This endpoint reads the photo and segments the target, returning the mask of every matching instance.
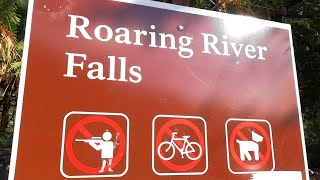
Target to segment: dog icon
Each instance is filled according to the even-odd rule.
[[[236,142],[239,144],[240,150],[240,157],[241,161],[244,161],[246,157],[250,162],[252,159],[252,157],[249,152],[253,152],[254,153],[254,157],[257,162],[259,159],[259,145],[258,143],[263,141],[263,137],[253,131],[251,132],[252,136],[252,140],[254,141],[246,141],[238,140],[237,138]]]

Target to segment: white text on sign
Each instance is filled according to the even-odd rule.
[[[65,37],[72,38],[78,38],[83,37],[88,40],[93,40],[94,37],[97,41],[106,42],[114,40],[117,44],[130,44],[138,46],[144,46],[142,40],[148,39],[148,46],[153,48],[157,48],[174,50],[178,50],[178,55],[183,58],[190,58],[194,55],[194,50],[190,46],[192,43],[193,37],[185,36],[181,36],[177,39],[179,43],[176,43],[176,38],[173,34],[167,33],[156,33],[156,25],[150,25],[150,30],[132,30],[135,36],[130,36],[130,29],[123,27],[119,27],[114,30],[110,26],[103,24],[94,27],[94,33],[90,34],[87,29],[91,28],[89,19],[83,16],[73,15],[68,15],[70,18],[70,25],[69,34]],[[233,56],[239,58],[241,54],[248,59],[254,59],[262,61],[265,60],[265,53],[267,52],[268,48],[264,46],[256,46],[249,44],[244,44],[236,42],[232,42],[227,35],[223,35],[223,37],[218,37],[212,34],[204,33],[200,33],[203,37],[203,49],[202,53],[207,54],[211,54],[223,56]]]
[[[119,57],[119,63],[116,63],[116,57],[114,56],[108,56],[108,59],[104,61],[109,64],[109,72],[107,76],[105,72],[105,67],[103,63],[99,62],[92,62],[85,64],[86,59],[87,61],[87,54],[83,54],[67,53],[69,52],[65,53],[68,57],[67,72],[64,76],[65,77],[71,77],[76,78],[77,76],[78,75],[74,73],[74,68],[76,68],[87,71],[87,77],[90,79],[104,80],[117,81],[139,83],[142,79],[141,72],[141,68],[138,66],[133,66],[129,67],[129,71],[130,75],[128,79],[127,72],[126,61],[126,57]],[[117,80],[116,75],[116,64],[119,64],[120,68],[120,76]],[[77,56],[77,62],[74,61]]]
[[[119,27],[114,30],[110,26],[103,24],[94,27],[94,32],[90,34],[87,28],[91,28],[89,19],[83,16],[73,15],[68,15],[70,18],[70,25],[69,34],[65,36],[68,38],[78,38],[82,37],[88,40],[92,40],[94,39],[104,43],[114,40],[118,44],[123,44],[139,46],[144,46],[147,44],[141,43],[148,41],[147,46],[153,48],[177,50],[179,57],[187,59],[192,57],[195,51],[190,47],[194,38],[187,36],[180,36],[177,40],[174,34],[166,33],[156,33],[156,25],[151,25],[149,30],[132,30],[133,35],[130,36],[131,33],[129,29],[124,27]],[[119,57],[120,63],[120,77],[115,77],[116,71],[116,56],[107,56],[109,61],[109,70],[108,76],[105,70],[105,63],[95,61],[87,64],[84,63],[87,58],[87,54],[73,53],[65,52],[68,57],[67,71],[64,77],[77,77],[77,74],[74,73],[74,69],[77,68],[87,72],[87,77],[90,79],[104,80],[126,82],[138,83],[142,81],[141,66],[135,66],[129,67],[129,76],[127,76],[126,57]],[[262,61],[266,60],[267,47],[261,45],[243,44],[240,42],[233,42],[232,38],[225,35],[218,37],[216,35],[207,33],[201,33],[203,40],[202,54],[211,54],[215,56],[226,56],[256,60]],[[78,60],[74,60],[76,56]]]

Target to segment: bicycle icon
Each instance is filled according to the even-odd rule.
[[[165,141],[159,144],[158,151],[157,150],[159,157],[163,160],[171,160],[175,155],[175,149],[177,149],[180,153],[182,158],[184,158],[184,154],[191,160],[197,160],[201,157],[202,153],[202,149],[200,145],[196,142],[189,142],[188,139],[191,136],[182,136],[182,138],[178,138],[174,136],[178,133],[176,132],[172,132],[172,137],[170,141]],[[168,151],[171,150],[172,150],[172,154],[167,157],[161,153],[161,149],[165,149],[165,151],[168,155]],[[183,143],[182,147],[179,147],[176,143],[175,141],[183,141]],[[195,153],[196,152],[196,148],[199,152]]]

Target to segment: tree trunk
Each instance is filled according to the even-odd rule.
[[[3,98],[1,102],[2,108],[1,118],[0,125],[0,133],[6,132],[7,127],[10,120],[9,109],[10,111],[10,101],[11,95],[14,90],[16,87],[15,83],[16,79],[16,77],[14,76],[5,89],[3,94]]]
[[[0,130],[0,132],[6,132],[6,129],[8,125],[9,121],[9,115],[10,103],[10,99],[9,101],[8,97],[5,96],[3,99],[3,107],[1,119]]]

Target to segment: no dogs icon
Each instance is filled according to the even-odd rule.
[[[272,131],[271,126],[269,122],[265,120],[249,119],[238,119],[232,118],[227,121],[225,125],[226,135],[226,143],[227,153],[228,167],[230,171],[234,174],[248,174],[261,171],[270,171],[274,170],[275,163],[274,158],[274,154],[272,136]]]

